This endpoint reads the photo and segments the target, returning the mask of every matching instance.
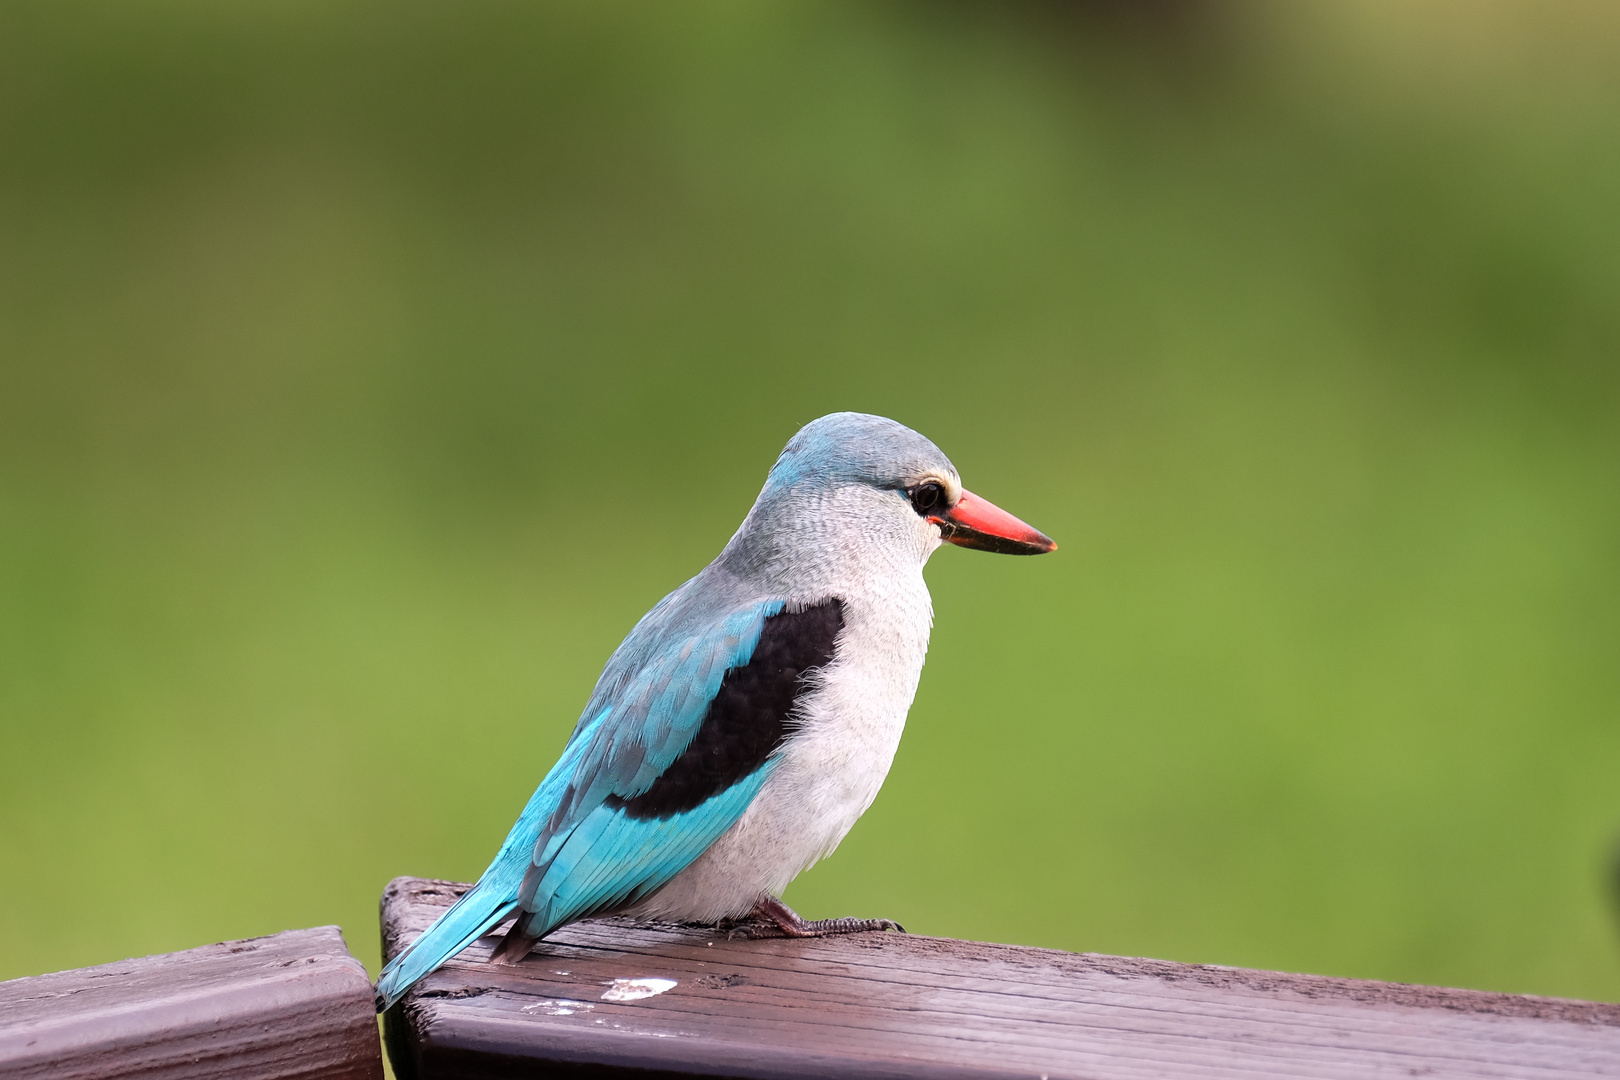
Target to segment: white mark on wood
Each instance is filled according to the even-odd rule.
[[[639,979],[615,979],[609,987],[601,996],[601,1000],[615,1002],[625,1002],[638,1000],[664,993],[677,986],[677,980],[660,978],[643,978]]]
[[[565,999],[536,1001],[521,1007],[521,1011],[527,1013],[541,1013],[554,1016],[567,1016],[581,1011],[588,1012],[594,1008],[594,1003],[577,1001]]]

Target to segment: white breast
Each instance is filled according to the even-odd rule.
[[[891,765],[923,666],[933,615],[920,564],[912,574],[887,572],[864,578],[844,592],[844,623],[833,662],[822,671],[817,689],[800,699],[797,730],[782,747],[774,770],[742,818],[689,867],[635,910],[640,915],[704,922],[745,915],[763,893],[778,897],[797,874],[832,852],[876,796]]]

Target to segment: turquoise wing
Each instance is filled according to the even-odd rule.
[[[695,611],[685,586],[668,596],[642,619],[611,658],[562,755],[533,794],[489,867],[471,890],[387,965],[377,981],[378,1009],[390,1008],[413,984],[513,914],[519,915],[526,932],[540,936],[571,920],[624,905],[661,887],[699,856],[742,815],[774,765],[774,759],[685,813],[659,818],[633,816],[621,805],[649,788],[692,742],[728,671],[751,660],[767,618],[783,610],[782,600],[743,603],[720,615]]]
[[[711,624],[706,633],[671,642],[636,670],[609,704],[576,733],[568,748],[576,762],[537,841],[517,893],[524,932],[539,936],[572,920],[630,904],[663,886],[707,849],[741,816],[768,776],[774,759],[690,809],[663,817],[636,816],[623,804],[647,791],[693,740],[728,670],[748,664],[767,618],[783,609],[781,600],[746,606]]]

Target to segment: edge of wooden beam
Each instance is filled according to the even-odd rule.
[[[70,1080],[138,1074],[148,1080],[186,1080],[230,1074],[282,1080],[381,1080],[382,1070],[369,978],[362,964],[349,953],[338,928],[330,925],[0,982],[0,1071],[10,1080]]]

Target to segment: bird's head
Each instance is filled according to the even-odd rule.
[[[970,548],[1006,554],[1036,555],[1054,550],[1057,545],[1044,534],[962,487],[956,467],[930,440],[893,420],[873,415],[847,412],[826,415],[806,425],[789,441],[774,466],[745,527],[750,533],[792,538],[801,555],[807,545],[837,545],[860,558],[883,549],[917,554],[919,563],[943,541]]]

